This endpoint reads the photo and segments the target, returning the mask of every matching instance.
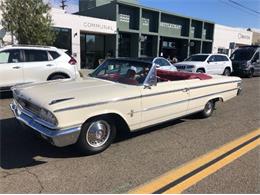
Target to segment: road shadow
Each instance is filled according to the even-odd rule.
[[[75,146],[71,146],[60,148],[53,146],[37,136],[34,133],[30,128],[22,125],[14,118],[0,120],[0,131],[1,147],[0,164],[1,168],[8,170],[18,168],[23,168],[35,166],[46,163],[48,163],[42,160],[40,161],[41,157],[54,158],[72,158],[85,156],[77,151]],[[130,133],[121,133],[117,136],[116,143],[131,139],[142,135],[150,133],[154,131],[161,130],[166,127],[176,125],[184,121],[182,120],[175,120],[136,132]]]
[[[13,98],[12,93],[11,91],[7,91],[5,92],[0,92],[0,99],[8,99]]]

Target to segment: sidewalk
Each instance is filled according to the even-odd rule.
[[[83,69],[79,70],[79,71],[84,78],[86,78],[88,75],[89,74],[95,70],[93,69]]]

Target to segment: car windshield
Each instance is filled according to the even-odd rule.
[[[195,55],[191,56],[184,61],[201,61],[201,62],[205,61],[208,57],[210,55]]]
[[[250,60],[253,56],[256,50],[257,49],[251,48],[244,48],[242,49],[238,49],[234,51],[230,58],[233,61],[246,61]]]
[[[152,66],[152,63],[151,63],[140,61],[124,60],[116,59],[108,59],[99,66],[94,72],[89,75],[92,77],[117,82],[130,85],[143,85],[144,82]]]

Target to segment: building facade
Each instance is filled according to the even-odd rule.
[[[252,30],[253,35],[252,42],[253,45],[259,45],[260,47],[260,30]]]
[[[88,10],[86,11],[81,11],[76,14],[105,19],[117,22],[117,32],[114,44],[115,49],[112,56],[119,57],[146,57],[163,56],[167,58],[176,56],[181,61],[191,54],[200,53],[211,53],[212,51],[214,28],[214,23],[193,18],[183,16],[163,11],[142,6],[138,4],[125,1],[116,0],[94,7],[90,9],[82,7],[78,10]],[[85,0],[85,3],[90,1],[93,2],[92,0]],[[80,6],[85,6],[82,2]],[[95,0],[96,4],[99,0]]]
[[[247,29],[237,28],[216,24],[215,27],[214,39],[213,46],[213,53],[222,53],[226,54],[230,56],[234,49],[239,48],[237,47],[243,46],[252,45],[253,33]]]
[[[79,0],[79,10],[80,12],[84,11],[97,7],[107,4],[112,2],[114,0]],[[138,3],[138,0],[121,0],[123,1],[136,4]]]
[[[75,58],[76,58],[79,64],[79,68],[83,69],[86,68],[93,68],[98,65],[98,60],[106,57],[106,54],[114,50],[115,50],[113,43],[117,33],[116,22],[113,21],[96,18],[82,16],[65,13],[63,10],[57,9],[52,9],[51,14],[53,22],[53,27],[57,34],[57,37],[54,46],[65,49]]]

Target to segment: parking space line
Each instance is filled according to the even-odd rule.
[[[190,162],[179,168],[170,171],[156,179],[129,192],[129,193],[136,194],[162,193],[180,193],[191,186],[195,184],[204,178],[215,172],[231,162],[255,148],[260,145],[260,128],[227,144]]]

